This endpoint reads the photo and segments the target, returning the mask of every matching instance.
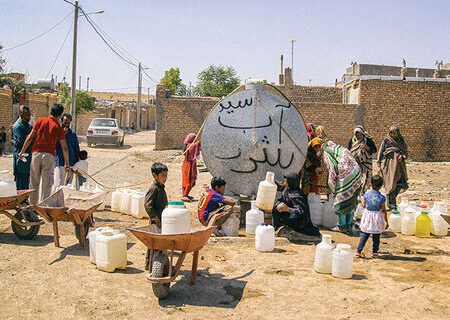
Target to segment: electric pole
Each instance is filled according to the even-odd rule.
[[[150,87],[146,88],[148,89],[147,92],[148,97],[147,102],[148,105],[150,105]]]
[[[87,91],[89,91],[89,77],[87,77]]]
[[[138,70],[138,96],[137,101],[137,121],[136,127],[137,131],[140,131],[141,127],[141,95],[142,87],[141,89],[142,83],[142,73],[141,75],[142,69],[141,64],[139,61]]]
[[[72,128],[76,133],[76,126],[77,122],[76,115],[76,71],[77,49],[77,40],[78,18],[78,12],[79,8],[78,5],[78,1],[75,1],[74,20],[74,25],[73,44],[72,67],[72,71],[71,94],[71,103],[70,112],[72,116]]]
[[[294,64],[294,42],[297,40],[293,39],[291,41],[291,67],[292,81],[294,84],[294,66],[293,68]]]
[[[81,90],[81,84],[82,78],[83,77],[79,76],[79,81],[78,90]]]

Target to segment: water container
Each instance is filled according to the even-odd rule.
[[[17,196],[17,192],[16,185],[12,176],[9,172],[8,170],[5,170],[0,172],[0,197],[13,197]]]
[[[125,269],[127,265],[127,238],[125,234],[123,234],[116,230],[112,230],[104,230],[96,237],[95,242],[96,264],[98,269],[104,271],[109,272],[113,272],[117,269]]]
[[[432,222],[428,214],[428,210],[426,205],[421,205],[421,211],[420,215],[416,218],[416,225],[415,236],[418,237],[423,238],[430,237]]]
[[[330,229],[336,226],[338,222],[338,217],[334,211],[334,197],[330,195],[328,201],[324,203],[324,208],[323,212],[324,212],[322,225],[326,228]]]
[[[251,201],[251,210],[247,211],[246,214],[246,233],[249,234],[255,234],[256,227],[264,223],[264,212],[260,210],[256,207],[255,201]]]
[[[432,220],[432,234],[436,235],[437,236],[447,236],[449,226],[447,222],[442,218],[441,214],[445,214],[445,203],[443,202],[438,202],[431,218]]]
[[[415,234],[415,227],[416,223],[415,212],[412,208],[407,208],[402,217],[401,232],[404,236],[405,235],[411,236]]]
[[[406,210],[409,206],[408,198],[406,197],[402,197],[401,200],[400,204],[398,205],[398,209],[400,213],[402,216],[402,218]]]
[[[269,252],[273,251],[275,244],[275,231],[272,225],[266,225],[262,224],[258,226],[257,227],[255,231],[255,244],[256,250],[265,252]]]
[[[337,244],[337,247],[333,250],[332,265],[332,276],[339,278],[351,278],[353,274],[353,252],[350,245],[346,244]]]
[[[240,221],[239,217],[233,212],[229,217],[221,226],[222,235],[225,236],[233,237],[237,237],[238,236]]]
[[[121,205],[122,201],[123,191],[119,189],[120,190],[115,190],[111,195],[111,211],[116,212],[120,212],[121,210]]]
[[[121,213],[129,215],[131,215],[131,198],[134,192],[133,190],[125,189],[122,195],[121,208]]]
[[[274,181],[274,172],[266,172],[266,179],[260,182],[258,188],[257,195],[255,203],[257,207],[261,210],[268,211],[272,210],[275,202],[277,187]]]
[[[358,203],[357,208],[356,208],[354,216],[355,216],[355,219],[361,219],[364,211],[363,205],[362,207],[361,203]]]
[[[322,241],[316,247],[315,253],[314,270],[319,273],[332,273],[332,256],[334,247],[332,243],[332,236],[325,233],[322,237]]]
[[[98,235],[100,235],[103,230],[112,230],[112,228],[108,227],[101,227],[89,232],[88,236],[89,244],[90,259],[91,263],[95,264],[96,262],[96,243],[95,241]]]
[[[168,207],[164,209],[162,213],[161,224],[161,234],[179,234],[186,233],[190,232],[191,224],[191,216],[189,212],[185,207],[184,202],[178,201],[168,202]]]
[[[144,204],[145,200],[145,194],[143,193],[136,193],[132,195],[131,200],[131,215],[136,218],[138,219],[142,219],[143,218],[148,217]]]
[[[401,232],[402,216],[401,216],[399,211],[397,210],[393,210],[388,217],[389,229],[394,232]]]
[[[324,208],[323,204],[321,203],[320,196],[314,193],[309,193],[308,196],[308,201],[310,212],[310,216],[311,220],[314,225],[318,226],[322,225],[323,222]]]

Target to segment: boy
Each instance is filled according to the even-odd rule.
[[[216,225],[219,227],[228,219],[232,212],[232,209],[235,204],[234,200],[228,197],[224,197],[226,182],[223,178],[219,177],[214,177],[211,181],[211,187],[204,196],[203,195],[199,202],[198,213],[198,219],[203,225],[207,226],[209,221],[214,215],[218,214],[222,215],[216,220]]]
[[[161,216],[162,212],[168,204],[167,195],[165,189],[165,182],[167,181],[168,173],[168,169],[166,165],[161,163],[154,163],[151,168],[152,176],[153,174],[154,181],[147,192],[145,199],[144,206],[146,211],[149,216],[150,231],[155,232],[160,232],[161,224]],[[145,261],[145,269],[148,270],[150,261],[150,251],[148,248],[147,251]]]
[[[77,190],[87,181],[87,178],[86,173],[88,172],[89,164],[87,161],[88,155],[87,151],[83,150],[82,150],[78,153],[79,161],[75,163],[73,167],[73,171],[76,175],[75,177],[76,181],[75,182]]]

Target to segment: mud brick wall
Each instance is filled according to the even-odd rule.
[[[299,103],[342,103],[342,89],[337,87],[304,86],[294,85],[292,86],[277,86],[288,98],[294,102]]]
[[[398,81],[366,80],[360,82],[360,91],[359,102],[362,115],[361,122],[374,137],[377,144],[381,142],[391,125],[399,125],[409,147],[410,158],[416,161],[450,161],[450,82]]]
[[[82,135],[86,135],[86,131],[90,124],[93,118],[111,118],[112,109],[106,108],[97,108],[92,111],[78,115],[77,116],[77,134]],[[118,114],[116,110],[116,115]]]
[[[0,88],[0,127],[4,126],[7,132],[7,136],[10,137],[11,133],[10,128],[13,122],[13,102],[11,90],[7,89]]]
[[[97,99],[101,99],[109,101],[134,102],[132,101],[137,102],[137,97],[138,97],[137,93],[131,93],[109,92],[105,92],[89,91],[90,95]],[[153,94],[148,97],[146,89],[145,92],[142,93],[141,98],[142,103],[147,103],[148,98],[153,99],[155,99],[154,98]]]

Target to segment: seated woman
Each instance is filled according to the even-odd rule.
[[[272,211],[273,223],[278,236],[283,236],[293,240],[309,239],[307,236],[320,237],[319,229],[314,226],[311,221],[308,202],[306,197],[300,186],[301,177],[298,173],[292,172],[285,175],[284,190],[281,197],[277,201]]]

